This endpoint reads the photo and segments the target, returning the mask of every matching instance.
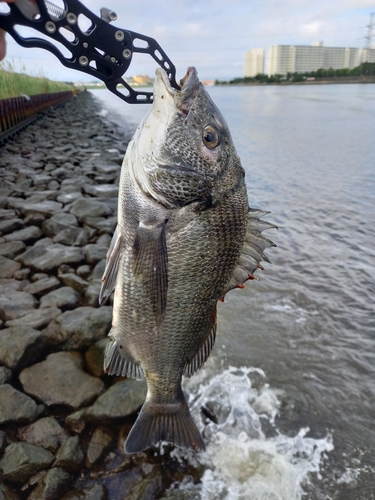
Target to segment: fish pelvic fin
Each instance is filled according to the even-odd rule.
[[[154,403],[152,398],[144,403],[136,421],[131,430],[124,445],[124,449],[126,453],[136,453],[154,446],[163,441],[183,449],[191,449],[195,451],[206,449],[201,435],[193,420],[183,393],[181,390],[181,395],[176,401],[171,404],[162,404]]]
[[[105,349],[104,364],[104,371],[109,375],[128,376],[137,380],[142,380],[144,377],[143,371],[140,365],[134,360],[130,354],[125,351],[127,350],[115,340],[110,338]]]
[[[222,296],[221,300],[227,292],[235,288],[244,288],[245,281],[250,280],[259,280],[254,276],[254,272],[258,269],[264,269],[260,262],[263,261],[270,263],[270,261],[263,251],[269,247],[277,247],[274,242],[262,235],[263,230],[274,228],[278,229],[277,225],[261,220],[261,218],[269,213],[258,209],[253,209],[249,208],[247,219],[247,226],[244,243],[242,247],[240,256],[238,260],[231,279],[224,290]]]
[[[102,279],[102,284],[99,296],[99,304],[105,303],[108,298],[116,287],[117,278],[119,269],[120,258],[121,254],[121,237],[117,226],[112,239],[109,249],[107,253],[107,261],[104,273]]]
[[[140,222],[138,227],[133,249],[134,260],[133,269],[136,276],[141,276],[143,281],[148,288],[149,294],[158,329],[163,322],[165,314],[168,284],[168,260],[166,240],[166,220],[160,224],[156,225],[147,225]]]
[[[217,312],[216,305],[212,315],[212,321],[210,331],[204,342],[199,349],[195,355],[190,361],[186,363],[183,374],[188,377],[191,377],[196,371],[202,367],[208,358],[213,347],[216,338],[217,322]]]

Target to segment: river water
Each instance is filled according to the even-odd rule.
[[[265,218],[278,225],[280,230],[269,230],[266,235],[278,244],[267,252],[273,264],[258,272],[259,282],[247,282],[245,289],[231,292],[219,309],[217,341],[209,360],[201,371],[185,383],[190,406],[207,442],[207,452],[189,459],[204,470],[201,484],[195,486],[188,476],[170,495],[174,498],[214,500],[219,499],[283,500],[312,499],[375,499],[375,85],[352,85],[267,86],[261,87],[211,87],[209,92],[227,120],[238,152],[245,168],[250,206],[273,212]],[[121,127],[135,129],[148,107],[123,104],[110,91],[94,91],[111,120]],[[176,450],[177,459],[184,455]]]

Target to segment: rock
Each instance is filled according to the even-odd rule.
[[[32,243],[41,238],[43,235],[42,231],[36,226],[28,226],[28,227],[12,233],[5,236],[5,240],[9,242],[17,241],[21,241],[25,243]]]
[[[103,217],[112,215],[112,210],[109,206],[104,203],[95,200],[84,198],[78,198],[72,205],[70,212],[71,213],[77,216],[78,220],[86,216],[99,217]]]
[[[108,338],[104,338],[91,345],[90,348],[86,352],[84,356],[86,367],[88,372],[92,375],[98,377],[104,375],[103,365],[104,363],[104,353],[106,346],[108,342]]]
[[[97,462],[100,461],[99,460],[110,445],[113,439],[113,433],[107,428],[102,426],[98,426],[95,430],[91,438],[87,451],[86,465],[89,468]]]
[[[65,424],[69,430],[78,434],[79,434],[85,429],[86,425],[84,418],[86,410],[82,409],[75,412],[67,416],[65,420]]]
[[[14,279],[22,281],[26,279],[29,275],[31,271],[29,268],[20,268],[14,275]]]
[[[65,496],[59,500],[106,500],[108,499],[106,486],[100,484],[96,484],[89,488],[84,489],[80,491],[76,490],[69,491]]]
[[[91,275],[91,280],[101,280],[102,277],[104,273],[106,265],[106,259],[103,259],[97,263]]]
[[[34,244],[34,247],[41,246],[51,246],[53,244],[53,240],[51,238],[47,237],[39,240]]]
[[[30,213],[32,214],[28,214],[25,218],[24,221],[26,225],[32,225],[40,227],[45,219],[46,219],[46,216],[39,213]]]
[[[0,278],[12,278],[16,272],[20,269],[21,265],[19,263],[2,256],[0,256]]]
[[[83,228],[71,227],[72,228],[67,228],[59,232],[53,239],[54,243],[59,243],[70,246],[79,246],[77,247],[83,246],[87,244],[89,240],[89,235],[87,230]]]
[[[16,370],[23,368],[36,361],[43,349],[44,339],[41,332],[29,326],[21,325],[17,327],[11,327],[0,331],[0,364],[1,364],[11,369]]]
[[[91,306],[98,308],[99,306],[99,296],[102,284],[100,280],[98,280],[90,283],[84,294],[84,301],[86,305]]]
[[[21,317],[25,315],[35,308],[37,304],[37,300],[29,293],[21,291],[16,291],[11,290],[7,291],[3,291],[0,297],[0,319],[4,321],[15,319]]]
[[[117,186],[113,184],[101,184],[99,185],[92,185],[84,186],[83,188],[84,192],[93,196],[107,198],[116,197],[117,199],[118,195],[118,190],[119,190],[118,186]]]
[[[4,366],[0,366],[0,385],[7,383],[11,381],[13,376],[12,371],[8,368]],[[1,339],[1,335],[0,337]]]
[[[59,279],[66,285],[71,287],[77,291],[79,293],[83,294],[88,286],[90,284],[89,283],[80,277],[72,273],[69,273],[65,274],[61,274],[59,275]]]
[[[103,382],[99,379],[86,374],[82,369],[82,359],[80,353],[61,352],[48,355],[46,360],[23,370],[20,374],[19,378],[26,392],[36,397],[48,406],[61,404],[76,408],[88,403],[102,393],[105,387]]]
[[[67,311],[63,313],[53,321],[43,333],[47,336],[49,342],[53,344],[61,344],[69,350],[87,348],[94,342],[107,335],[110,329],[112,321],[112,308],[108,306],[104,306],[98,309],[88,306],[84,307],[80,307],[72,311]]]
[[[107,254],[108,248],[107,246],[102,246],[95,244],[89,244],[83,247],[83,252],[87,263],[91,265],[95,265],[96,264],[103,259],[105,259]]]
[[[17,257],[17,260],[26,266],[37,271],[47,272],[63,264],[79,264],[85,259],[80,248],[67,246],[59,244],[54,244],[50,246],[44,246],[40,245],[32,247],[24,253]]]
[[[10,384],[0,385],[0,424],[4,424],[10,422],[29,423],[35,420],[38,414],[38,407],[34,400],[21,392],[16,390]]]
[[[34,491],[30,495],[27,500],[55,500],[60,497],[66,491],[68,486],[70,482],[70,477],[69,473],[60,468],[53,467],[55,468],[50,469],[38,484]]]
[[[47,236],[52,238],[62,231],[69,228],[78,226],[77,219],[74,215],[67,213],[57,213],[52,217],[44,222],[42,226],[43,231]]]
[[[56,455],[56,459],[54,465],[59,467],[63,467],[69,471],[72,472],[79,470],[82,466],[84,461],[84,453],[80,444],[79,437],[75,436],[69,438],[61,447],[58,451]]]
[[[117,224],[117,216],[113,216],[115,217],[110,217],[101,221],[96,225],[96,229],[98,230],[100,234],[106,233],[107,234],[113,235],[114,232]]]
[[[90,276],[91,272],[91,268],[89,265],[85,264],[86,265],[79,266],[76,271],[78,276],[83,279],[87,279]]]
[[[3,452],[7,445],[7,440],[5,431],[0,430],[0,456],[1,456]],[[1,500],[1,496],[0,498]]]
[[[126,497],[127,500],[153,500],[160,497],[163,492],[163,480],[162,475],[160,470],[154,467],[153,472],[132,488],[130,493]]]
[[[60,286],[60,281],[54,276],[49,277],[44,277],[25,287],[22,291],[36,295],[45,294],[54,290]],[[35,275],[32,277],[35,278]]]
[[[60,194],[57,198],[57,201],[64,204],[64,205],[67,204],[74,202],[76,199],[81,198],[83,197],[81,192],[71,192],[69,193],[64,193]]]
[[[6,257],[7,258],[12,259],[21,253],[25,250],[26,246],[22,241],[10,241],[12,242],[7,242],[0,245],[0,256]]]
[[[25,225],[22,219],[16,218],[8,220],[1,220],[0,223],[0,232],[5,235],[6,234],[11,233],[14,231],[24,228]]]
[[[97,399],[94,404],[86,410],[85,417],[93,421],[105,421],[109,419],[122,418],[132,414],[138,410],[142,405],[145,399],[147,391],[147,386],[145,381],[138,381],[131,379],[127,379],[116,383]]]
[[[33,203],[22,199],[12,198],[9,202],[9,206],[12,208],[17,208],[25,215],[32,213],[40,214],[48,216],[53,214],[61,210],[63,204],[53,201],[49,200],[45,200]]]
[[[0,466],[3,471],[3,478],[7,481],[14,483],[23,483],[29,479],[32,475],[49,466],[53,462],[54,458],[52,453],[39,446],[27,443],[19,442],[14,442],[8,446],[5,450],[3,458],[0,461]]]
[[[6,327],[14,327],[21,326],[26,324],[35,329],[42,328],[46,327],[49,323],[61,314],[61,309],[54,307],[49,307],[47,308],[35,310],[25,315],[20,318],[12,320],[8,320],[5,324]]]
[[[19,500],[19,496],[15,493],[13,489],[2,483],[0,483],[0,500]]]
[[[29,425],[19,428],[18,435],[21,441],[26,441],[29,443],[41,446],[53,452],[54,452],[63,444],[68,440],[69,436],[67,432],[63,429],[53,417],[44,417]]]
[[[57,307],[63,309],[73,309],[77,307],[79,300],[79,296],[77,292],[73,288],[69,287],[62,287],[45,295],[41,299],[40,304],[40,308]]]

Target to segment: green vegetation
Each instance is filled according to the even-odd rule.
[[[279,83],[287,81],[292,82],[302,82],[309,78],[317,80],[329,78],[352,77],[375,75],[375,63],[364,63],[357,67],[352,69],[343,68],[335,70],[331,68],[327,70],[321,68],[316,71],[301,73],[289,73],[286,75],[277,75],[279,74],[269,76],[264,74],[259,74],[254,77],[235,78],[235,79],[228,81],[216,81],[216,84],[238,84],[261,83]]]
[[[31,95],[64,91],[68,90],[72,90],[72,86],[66,83],[52,81],[43,76],[32,76],[22,73],[23,67],[19,69],[7,61],[0,64],[0,99],[2,99],[19,96],[21,94]]]

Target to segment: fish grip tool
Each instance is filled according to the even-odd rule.
[[[9,33],[20,46],[27,47],[35,47],[48,50],[57,57],[64,66],[86,73],[103,81],[110,91],[128,103],[153,103],[153,92],[140,91],[133,88],[126,82],[123,76],[130,66],[134,53],[140,53],[149,54],[166,72],[173,88],[180,89],[175,79],[176,73],[175,67],[158,43],[153,38],[131,31],[117,28],[109,23],[117,19],[116,13],[108,8],[101,8],[101,17],[96,16],[90,10],[77,0],[59,0],[64,7],[57,6],[48,0],[17,0],[9,5],[10,10],[6,13],[0,12],[0,27]],[[42,34],[43,38],[35,36],[26,37],[19,34],[18,26],[24,26],[33,29]],[[70,52],[71,56],[66,57],[54,42],[60,43]]]

